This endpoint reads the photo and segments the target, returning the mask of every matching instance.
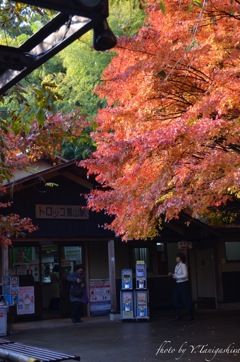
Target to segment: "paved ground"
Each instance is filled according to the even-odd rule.
[[[85,320],[82,324],[74,325],[67,319],[22,323],[16,323],[13,327],[13,334],[5,337],[13,341],[75,355],[80,355],[82,362],[126,362],[189,361],[199,362],[218,361],[240,361],[240,311],[232,311],[210,312],[197,312],[195,320],[190,322],[185,319],[175,322],[171,320],[169,315],[161,315],[149,321],[128,321],[117,320],[111,321],[109,317],[97,317]]]

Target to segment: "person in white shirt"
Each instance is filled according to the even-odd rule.
[[[188,320],[193,320],[193,308],[191,295],[188,278],[188,269],[186,263],[186,257],[184,253],[178,253],[176,256],[176,261],[177,263],[175,267],[174,273],[169,273],[169,276],[171,276],[175,279],[176,283],[173,298],[173,303],[176,309],[176,316],[174,320],[181,320],[181,312],[182,306],[185,307],[188,313]]]

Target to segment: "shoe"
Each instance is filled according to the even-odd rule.
[[[188,321],[193,321],[194,319],[191,315],[189,318],[188,316]]]
[[[181,317],[177,316],[174,318],[170,320],[174,321],[178,321],[181,320]]]

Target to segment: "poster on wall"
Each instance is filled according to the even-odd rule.
[[[4,297],[5,300],[9,306],[12,306],[16,304],[18,299],[19,285],[19,278],[16,276],[3,276],[2,279],[2,293]]]
[[[34,293],[34,286],[25,286],[19,288],[18,300],[17,309],[17,315],[30,314],[34,314],[35,312]]]
[[[110,285],[109,280],[103,279],[90,279],[90,314],[93,315],[100,315],[109,314],[111,310],[110,289]]]
[[[13,253],[13,264],[22,264],[30,262],[33,260],[33,254],[32,256],[33,250],[33,248],[31,247],[19,247],[17,248],[13,248],[12,255]]]
[[[66,246],[68,247],[64,247],[64,251],[65,259],[71,261],[75,261],[77,263],[81,263],[82,260],[81,249],[79,246]]]

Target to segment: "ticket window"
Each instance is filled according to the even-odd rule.
[[[79,264],[83,264],[83,251],[81,246],[75,245],[77,246],[65,246],[61,247],[60,251],[61,261],[61,266],[60,264],[61,269],[60,271],[63,279],[65,278],[67,274],[73,272],[74,270],[74,266]]]
[[[58,245],[46,244],[48,245],[42,245],[41,248],[41,274],[42,282],[43,284],[47,284],[51,283],[51,277],[50,275],[54,268],[59,265],[59,250]]]

